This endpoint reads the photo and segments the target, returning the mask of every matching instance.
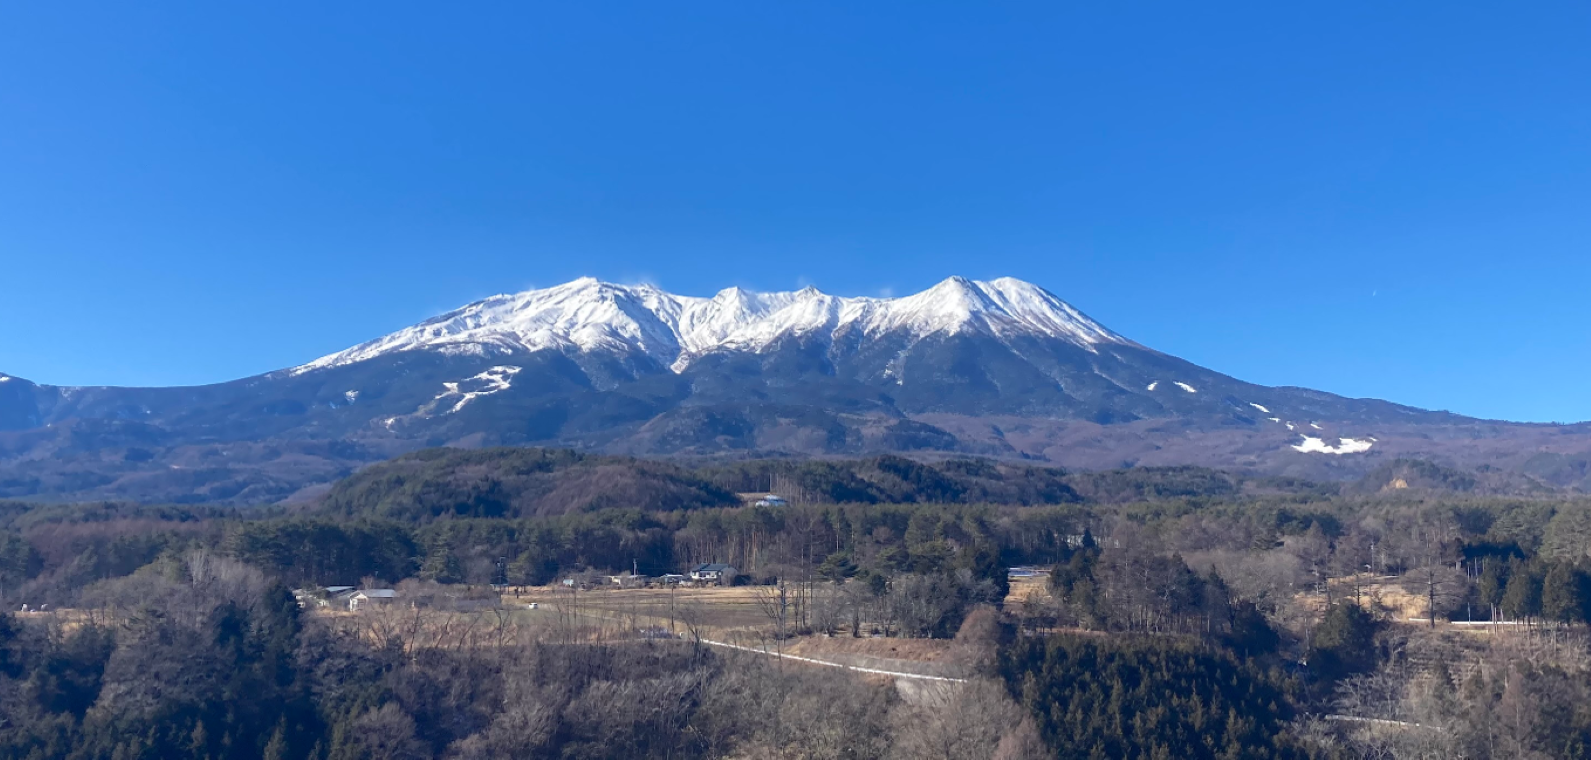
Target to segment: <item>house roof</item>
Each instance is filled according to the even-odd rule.
[[[722,563],[704,563],[694,568],[692,572],[721,572],[733,570],[732,566]]]
[[[395,598],[397,595],[396,591],[391,589],[372,589],[363,591],[357,595],[367,598]]]

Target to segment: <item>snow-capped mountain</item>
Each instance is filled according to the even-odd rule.
[[[954,276],[921,293],[901,298],[835,297],[810,287],[794,292],[757,293],[730,287],[709,298],[673,295],[649,285],[624,286],[583,278],[560,286],[488,298],[420,324],[290,370],[294,374],[347,365],[402,351],[431,350],[454,355],[493,356],[552,349],[558,351],[641,353],[679,372],[695,358],[716,350],[764,351],[782,339],[815,337],[832,342],[849,334],[869,339],[899,334],[910,340],[975,331],[1005,341],[1021,336],[1059,339],[1089,350],[1099,343],[1131,344],[1052,294],[1035,285],[1012,278],[981,282]]]
[[[733,287],[705,298],[583,279],[559,286],[490,298],[295,368],[214,385],[182,388],[75,388],[41,385],[0,373],[0,498],[45,495],[102,498],[273,501],[342,475],[361,464],[422,446],[545,445],[662,456],[850,455],[894,451],[1023,458],[1081,467],[1189,463],[1319,477],[1363,473],[1391,454],[1420,453],[1456,429],[1462,455],[1492,464],[1518,430],[1376,400],[1348,399],[1307,389],[1257,386],[1151,349],[1110,330],[1039,286],[1009,278],[981,282],[954,277],[920,293],[898,298],[837,297],[811,289],[758,294]],[[1565,445],[1591,437],[1555,431],[1529,451],[1535,467]],[[1572,457],[1552,466],[1572,475],[1579,460]]]

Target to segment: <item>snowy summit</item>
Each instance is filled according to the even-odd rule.
[[[359,362],[391,353],[423,349],[486,356],[547,349],[577,351],[640,351],[679,372],[694,358],[717,349],[760,351],[786,336],[838,336],[857,333],[866,338],[903,332],[916,340],[931,335],[977,331],[1005,341],[1023,335],[1061,339],[1092,351],[1100,343],[1132,344],[1038,286],[1009,277],[983,282],[954,276],[925,291],[900,298],[836,297],[809,287],[799,291],[760,293],[731,287],[710,298],[673,295],[650,285],[620,285],[584,278],[559,286],[488,298],[419,324],[293,369],[294,374]]]

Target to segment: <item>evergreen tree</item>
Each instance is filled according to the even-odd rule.
[[[1227,644],[1240,655],[1247,657],[1254,657],[1275,653],[1281,644],[1280,634],[1272,627],[1263,614],[1252,602],[1244,600],[1234,603],[1231,608],[1230,630],[1226,638]]]
[[[1481,602],[1487,605],[1489,618],[1495,620],[1499,614],[1507,583],[1506,565],[1495,557],[1487,557],[1483,562],[1483,568],[1478,588],[1478,594]]]
[[[446,539],[440,537],[433,540],[419,571],[420,578],[441,583],[456,583],[463,580],[462,565]]]
[[[1501,603],[1501,611],[1506,618],[1514,620],[1526,620],[1541,615],[1542,588],[1541,579],[1530,566],[1522,563],[1515,563],[1510,570],[1504,594]]]
[[[1586,583],[1583,574],[1567,562],[1556,562],[1542,580],[1541,605],[1542,614],[1545,618],[1562,623],[1576,622],[1585,620]]]
[[[848,553],[837,551],[827,556],[817,569],[818,575],[832,582],[841,583],[857,574],[858,569]]]
[[[987,580],[994,585],[996,600],[994,604],[997,608],[1003,607],[1003,603],[1010,590],[1009,572],[1000,561],[999,547],[991,543],[981,543],[973,547],[962,548],[961,556],[962,560],[960,564],[966,569],[970,570],[974,578]]]
[[[6,676],[14,678],[21,673],[22,661],[20,650],[13,643],[16,639],[18,634],[17,625],[9,613],[0,613],[0,676]]]
[[[206,758],[210,756],[210,740],[203,721],[198,721],[190,734],[188,745],[188,755],[195,758]]]
[[[1374,638],[1379,625],[1373,617],[1357,604],[1339,603],[1330,608],[1315,633],[1308,661],[1310,669],[1326,680],[1331,681],[1372,670],[1376,662]]]
[[[518,555],[508,566],[508,582],[515,585],[544,585],[556,577],[558,570],[557,560],[541,555],[537,549],[527,548],[520,551]]]
[[[265,748],[262,756],[263,760],[285,760],[289,757],[286,736],[286,723],[284,718],[277,726]]]
[[[1285,694],[1270,678],[1221,651],[1152,638],[1116,642],[1089,637],[1062,635],[1045,641],[1022,637],[1003,651],[1000,670],[1013,694],[1017,694],[1056,757],[1071,760],[1102,758],[1190,758],[1198,760],[1225,758],[1306,758],[1285,730],[1293,709]]]
[[[7,587],[13,587],[34,576],[42,569],[42,558],[30,543],[20,535],[4,531],[0,536],[0,591],[4,591]]]

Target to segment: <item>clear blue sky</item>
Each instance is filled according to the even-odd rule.
[[[0,6],[0,371],[55,384],[184,384],[220,381],[300,363],[483,296],[590,275],[705,295],[732,284],[772,290],[814,284],[836,294],[908,293],[953,274],[1031,279],[1139,342],[1254,382],[1301,385],[1483,416],[1540,421],[1591,419],[1591,4],[1263,3],[1026,3],[39,3]]]

